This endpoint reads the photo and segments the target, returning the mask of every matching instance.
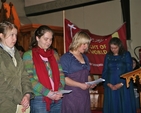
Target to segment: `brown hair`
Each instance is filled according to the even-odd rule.
[[[32,36],[31,45],[30,44],[31,48],[35,47],[39,44],[38,43],[36,39],[36,37],[40,38],[47,32],[52,32],[53,35],[51,36],[53,37],[54,34],[52,29],[49,27],[45,25],[43,25],[38,28],[37,29],[35,32],[33,38]]]

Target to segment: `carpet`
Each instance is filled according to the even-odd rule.
[[[91,110],[91,113],[102,113],[102,110]],[[137,113],[141,113],[141,110],[139,109],[138,108]]]
[[[102,113],[102,110],[91,110],[91,113]]]

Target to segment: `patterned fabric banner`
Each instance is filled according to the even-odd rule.
[[[88,52],[86,54],[89,60],[90,66],[91,66],[90,73],[93,74],[102,74],[103,66],[105,55],[109,49],[109,40],[114,37],[116,37],[120,38],[123,43],[123,44],[127,50],[126,39],[126,28],[125,23],[117,30],[113,33],[109,34],[111,35],[102,36],[93,34],[88,31],[90,30],[85,30],[78,27],[71,22],[69,20],[65,19],[65,47],[67,52],[69,47],[69,46],[75,33],[81,30],[85,31],[88,35],[89,34],[92,40],[90,44]]]

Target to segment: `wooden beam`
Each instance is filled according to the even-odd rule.
[[[137,75],[141,81],[141,68],[138,69],[137,69],[133,71],[123,74],[121,77],[126,79],[126,86],[129,87],[129,83],[132,78],[134,83],[136,82]]]
[[[112,0],[56,0],[54,1],[48,2],[41,4],[30,6],[25,6],[25,12],[27,16],[34,16],[44,14],[55,12],[64,10],[78,7],[89,5],[99,3],[110,1]]]

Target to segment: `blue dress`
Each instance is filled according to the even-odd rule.
[[[102,78],[106,79],[105,80],[104,85],[104,98],[103,113],[136,113],[136,108],[134,92],[133,87],[133,83],[134,82],[130,81],[130,85],[128,89],[126,85],[126,81],[125,79],[120,77],[121,75],[130,71],[132,71],[132,61],[130,53],[128,51],[121,55],[115,56],[107,54],[105,58],[104,65],[103,73],[102,74]],[[107,85],[107,83],[110,83],[114,85],[119,83],[123,83],[124,84],[120,89],[116,90],[111,90]]]
[[[67,90],[71,90],[73,91],[69,94],[65,94],[63,97],[62,104],[62,112],[60,113],[91,113],[90,108],[90,97],[89,90],[82,90],[81,88],[77,87],[76,87],[65,85],[65,89]],[[77,81],[83,83],[87,82],[88,81],[88,77],[90,68],[88,59],[84,54],[83,57],[85,61],[85,64],[81,64],[70,52],[68,52],[62,56],[60,60],[65,76],[70,78],[75,81]]]

